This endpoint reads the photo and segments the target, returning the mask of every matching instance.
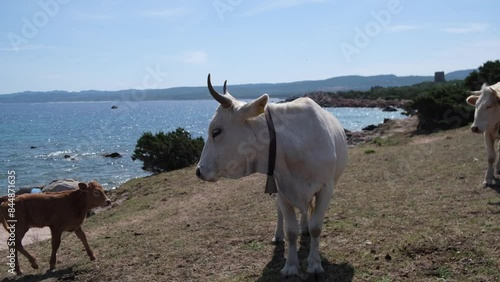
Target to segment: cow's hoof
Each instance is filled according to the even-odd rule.
[[[272,242],[272,244],[277,245],[285,244],[284,243],[284,239],[283,239],[279,237],[273,237]]]
[[[97,258],[93,255],[89,255],[89,257],[91,261],[95,261],[96,259]]]
[[[21,269],[17,269],[19,270],[16,270],[16,275],[18,276],[23,275],[23,271],[22,273]]]
[[[39,267],[37,263],[36,262],[32,262],[31,265],[33,269],[39,269]]]
[[[298,267],[296,266],[289,266],[285,265],[285,267],[281,270],[281,274],[283,279],[288,279],[293,277],[297,277],[298,275]]]

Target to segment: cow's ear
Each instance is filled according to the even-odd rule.
[[[256,99],[246,104],[239,110],[241,114],[241,116],[245,119],[252,118],[264,113],[265,106],[267,105],[269,98],[268,94],[263,94],[263,95]]]
[[[85,191],[88,190],[88,187],[86,183],[83,183],[82,182],[78,183],[79,190],[80,189]]]
[[[473,106],[475,106],[476,103],[479,97],[479,96],[472,95],[470,96],[466,99],[466,101],[467,103]]]
[[[499,103],[500,105],[500,92],[495,89],[492,87],[490,87],[490,89],[496,96],[497,103]]]

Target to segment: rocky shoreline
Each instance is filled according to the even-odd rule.
[[[308,97],[310,98],[323,107],[357,107],[380,108],[385,109],[389,111],[397,110],[394,108],[402,108],[411,101],[409,100],[400,100],[374,99],[357,99],[343,98],[336,95],[332,95],[325,92],[314,92],[303,95],[303,97]],[[284,102],[292,101],[300,97],[294,97],[284,100]]]

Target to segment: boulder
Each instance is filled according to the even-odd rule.
[[[41,186],[27,187],[23,187],[16,191],[15,194],[16,195],[26,194],[33,193],[40,193],[43,186],[42,184]]]
[[[104,157],[113,158],[120,158],[123,156],[119,153],[115,152],[111,153],[109,153],[103,154]]]
[[[79,181],[73,180],[75,179],[64,179],[60,180],[55,180],[51,182],[47,185],[43,187],[42,192],[57,192],[69,190],[77,189]]]
[[[398,111],[397,109],[391,106],[387,106],[383,108],[382,111],[387,112],[394,112]]]
[[[377,126],[372,124],[373,125],[369,125],[363,128],[362,130],[367,131],[371,131],[377,128]]]

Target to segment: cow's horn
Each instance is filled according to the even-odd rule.
[[[227,91],[227,81],[226,79],[223,86],[223,91],[225,96],[228,92]]]
[[[232,102],[231,98],[228,97],[217,92],[213,87],[211,83],[210,74],[208,74],[207,82],[209,91],[213,98],[220,103],[223,108],[228,108],[232,106]],[[224,89],[226,88],[225,86]]]

